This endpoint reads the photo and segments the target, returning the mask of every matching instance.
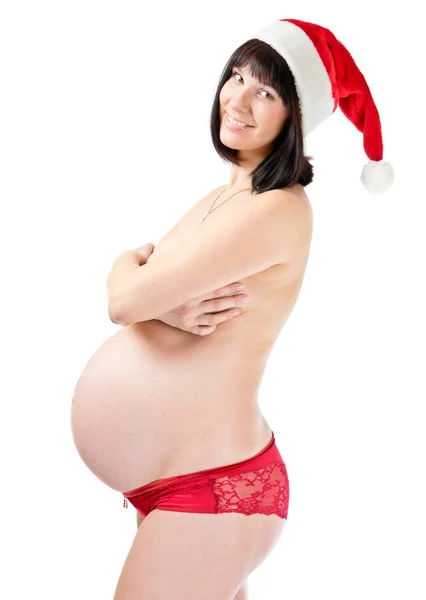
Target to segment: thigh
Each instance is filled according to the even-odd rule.
[[[200,600],[234,600],[249,574],[263,562],[278,541],[286,521],[276,515],[253,514],[248,516],[240,513],[212,514],[179,512],[155,509],[147,515],[137,531],[121,572],[115,593],[114,600]]]
[[[136,511],[137,519],[137,527],[138,529],[144,520],[146,518],[138,511]]]

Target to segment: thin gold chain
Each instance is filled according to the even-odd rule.
[[[221,206],[230,199],[237,194],[243,191],[251,190],[253,188],[247,188],[240,190],[239,190],[233,194],[226,200],[219,205],[217,207],[213,208],[214,205],[220,197],[228,188],[227,186],[218,196],[214,201],[211,206],[208,212],[202,220],[202,222],[206,219],[209,214]]]

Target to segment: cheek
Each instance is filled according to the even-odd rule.
[[[268,113],[267,118],[266,116],[267,121],[270,125],[269,129],[271,134],[276,135],[280,132],[283,126],[285,119],[282,110],[270,110]]]
[[[267,136],[273,135],[278,128],[276,111],[271,110],[271,108],[264,105],[258,107],[255,116],[257,122],[261,129],[265,134]]]
[[[225,85],[222,89],[219,96],[219,101],[220,105],[222,105],[229,100],[229,92],[228,94],[226,87],[226,83]]]

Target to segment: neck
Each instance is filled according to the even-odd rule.
[[[228,191],[234,191],[252,186],[252,176],[251,174],[264,158],[265,154],[259,150],[257,153],[251,153],[250,156],[242,156],[242,152],[240,151],[238,156],[239,164],[232,164],[231,169],[230,177],[228,185]]]
[[[252,178],[250,174],[251,169],[246,170],[245,169],[243,173],[240,169],[238,171],[232,170],[228,184],[228,191],[235,191],[241,189],[247,188],[252,186]]]

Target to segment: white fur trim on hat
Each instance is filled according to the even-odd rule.
[[[267,43],[279,53],[287,62],[294,76],[302,114],[303,136],[307,135],[318,125],[333,113],[334,104],[329,76],[320,56],[315,46],[303,30],[294,24],[287,21],[277,21],[252,33],[247,39],[255,38]]]

